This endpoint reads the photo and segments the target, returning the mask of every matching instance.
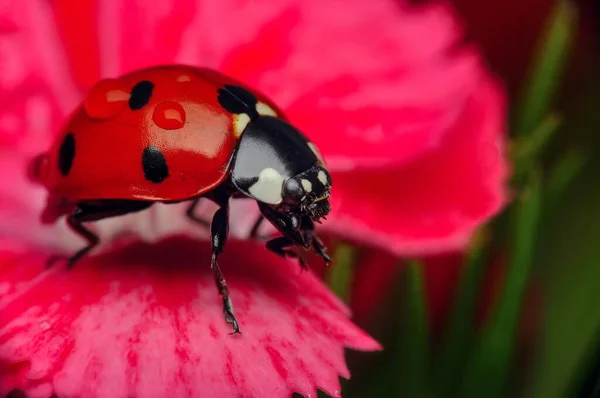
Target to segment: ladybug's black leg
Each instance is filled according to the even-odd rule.
[[[329,266],[332,262],[332,260],[327,251],[327,248],[319,237],[313,234],[312,236],[312,240],[311,240],[313,248],[318,255],[322,258],[323,258],[327,265]]]
[[[228,236],[229,222],[229,208],[228,199],[221,202],[221,206],[214,215],[211,226],[211,236],[212,256],[211,267],[217,288],[223,300],[223,310],[226,322],[233,326],[232,334],[240,333],[239,325],[233,311],[233,306],[229,294],[228,288],[222,272],[218,264],[217,257],[223,252],[224,246]]]
[[[72,231],[83,238],[87,241],[87,245],[67,259],[67,265],[70,269],[79,260],[100,243],[98,236],[86,228],[82,223],[89,222],[122,215],[143,210],[151,206],[153,202],[133,201],[106,201],[108,202],[88,203],[80,203],[75,211],[71,214],[67,216],[67,223]],[[48,259],[47,265],[49,268],[55,261],[65,258],[61,256],[54,256]]]
[[[194,213],[199,204],[204,198],[197,198],[192,201],[186,212],[186,216],[191,220],[209,229],[210,230],[211,222],[200,217]],[[261,214],[256,220],[253,225],[250,232],[250,239],[260,239],[258,231],[264,220],[264,216]]]
[[[67,266],[70,270],[75,263],[100,243],[98,236],[83,226],[81,219],[84,213],[79,207],[74,213],[70,214],[67,218],[67,223],[72,231],[87,241],[87,245],[78,251],[67,259]],[[63,258],[59,256],[53,256],[48,260],[47,265],[48,267],[58,260]]]
[[[278,212],[267,205],[259,203],[259,208],[264,217],[294,244],[302,246],[306,248],[310,247],[309,243],[305,241],[304,235],[300,232],[301,222],[301,218],[297,215],[290,213],[284,214]]]
[[[195,214],[195,211],[198,205],[202,200],[204,198],[197,198],[193,200],[191,204],[188,208],[186,214],[188,218],[194,222],[199,224],[203,226],[208,229],[210,228],[211,224],[210,222],[202,218]]]
[[[288,247],[294,244],[290,239],[284,236],[281,236],[268,241],[266,245],[267,249],[283,257],[288,257],[297,259],[300,265],[303,269],[307,269],[308,267],[304,260],[294,251],[289,249]]]
[[[278,254],[298,258],[302,266],[304,266],[298,255],[294,252],[286,247],[294,244],[307,248],[312,247],[316,254],[324,259],[327,264],[331,264],[331,259],[327,252],[325,245],[314,233],[314,222],[307,216],[301,218],[293,214],[283,214],[278,212],[266,205],[258,204],[261,212],[283,235],[285,239],[276,238],[268,242],[267,247],[270,250]]]
[[[327,251],[327,248],[322,241],[314,232],[314,222],[308,217],[302,217],[302,227],[305,241],[310,242],[313,249],[320,257],[324,259],[327,265],[330,265],[332,261]]]
[[[304,234],[301,225],[301,218],[297,215],[288,213],[286,214],[280,213],[268,206],[259,203],[259,208],[266,219],[270,221],[283,235],[283,236],[272,239],[266,245],[267,249],[281,256],[286,257],[294,258],[298,259],[300,266],[304,269],[308,268],[303,259],[293,250],[288,247],[296,245],[306,248],[310,248],[310,241],[305,239],[310,235]]]
[[[258,239],[259,237],[258,231],[260,227],[265,219],[265,218],[261,213],[257,219],[253,225],[253,226],[250,232],[250,238],[253,239]]]

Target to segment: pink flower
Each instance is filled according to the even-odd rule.
[[[51,254],[72,252],[83,244],[61,224],[41,227],[39,220],[46,193],[26,180],[26,166],[31,157],[47,148],[55,132],[97,79],[116,76],[146,66],[164,63],[181,63],[213,67],[268,94],[320,148],[330,166],[333,180],[333,214],[321,229],[399,254],[433,252],[464,246],[474,228],[497,212],[505,202],[504,97],[496,81],[487,73],[473,48],[458,46],[461,34],[449,8],[435,4],[411,9],[402,1],[322,0],[317,4],[293,0],[276,2],[229,0],[210,2],[186,0],[149,3],[137,2],[6,0],[0,5],[0,163],[4,182],[0,188],[0,394],[17,386],[36,398],[54,393],[92,397],[148,396],[288,396],[294,391],[313,396],[317,387],[339,396],[338,375],[349,377],[343,358],[343,347],[374,351],[379,345],[347,321],[348,311],[309,273],[300,273],[296,264],[284,262],[255,244],[230,239],[221,263],[244,335],[229,336],[208,269],[210,256],[206,242],[181,235],[207,236],[204,230],[188,224],[181,206],[160,206],[143,213],[100,222],[97,228],[106,245],[102,254],[85,258],[71,273],[60,268],[44,269],[44,260]],[[232,207],[232,236],[244,236],[256,213],[242,202]],[[125,235],[133,235],[143,242],[131,243]]]
[[[231,240],[222,261],[242,326],[242,335],[230,335],[230,328],[225,325],[209,267],[200,266],[211,255],[208,247],[188,238],[175,237],[156,244],[124,244],[109,253],[86,259],[69,273],[58,267],[44,271],[47,252],[33,252],[26,246],[18,247],[7,241],[0,246],[0,271],[4,280],[0,283],[2,320],[0,331],[0,394],[4,396],[9,388],[22,388],[32,397],[48,397],[54,392],[59,396],[114,397],[264,396],[273,397],[288,397],[294,392],[316,397],[316,387],[334,396],[340,396],[338,376],[350,377],[344,359],[344,347],[366,350],[377,349],[379,345],[348,321],[346,308],[310,273],[302,273],[297,265],[285,261],[254,244]]]

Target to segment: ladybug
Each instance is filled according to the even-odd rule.
[[[230,199],[249,198],[257,202],[261,214],[250,234],[256,239],[258,227],[265,218],[282,234],[266,242],[267,248],[281,256],[297,258],[305,266],[293,248],[300,247],[311,250],[330,264],[331,260],[323,243],[314,233],[315,223],[325,219],[331,208],[329,200],[332,181],[322,157],[314,144],[288,121],[280,109],[262,94],[214,70],[181,65],[151,67],[135,71],[116,79],[106,79],[97,83],[71,117],[48,151],[33,158],[31,171],[33,179],[45,187],[49,194],[41,222],[53,223],[65,215],[69,228],[86,240],[88,244],[66,260],[70,268],[99,243],[99,237],[85,227],[85,223],[144,210],[156,203],[175,203],[190,201],[187,215],[191,220],[210,228],[212,252],[211,266],[218,291],[222,297],[225,320],[236,334],[240,331],[226,283],[218,263],[228,235]],[[201,200],[211,200],[219,206],[210,223],[195,215],[194,211]]]

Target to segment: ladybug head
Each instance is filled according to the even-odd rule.
[[[232,169],[231,180],[241,192],[280,213],[305,216],[316,222],[326,217],[331,210],[329,200],[332,181],[318,150],[304,135],[287,121],[268,116],[260,116],[248,124],[241,135]]]
[[[293,177],[288,179],[283,186],[283,201],[290,207],[299,209],[301,213],[308,215],[314,221],[320,222],[320,218],[325,218],[331,209],[329,201],[331,185],[331,178],[327,170],[319,165],[315,165],[308,170]]]

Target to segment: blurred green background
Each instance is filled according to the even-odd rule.
[[[510,120],[513,202],[495,219],[479,231],[468,253],[450,255],[448,262],[455,263],[456,277],[442,280],[443,289],[426,282],[428,269],[437,260],[425,258],[404,259],[396,275],[397,281],[368,317],[358,320],[359,324],[382,342],[386,350],[376,354],[348,353],[349,367],[354,371],[352,380],[342,382],[345,397],[456,397],[467,398],[536,397],[551,398],[600,396],[600,173],[600,1],[575,2],[542,0],[490,2],[471,0],[453,0],[454,5],[467,26],[469,38],[479,45],[492,70],[505,81],[510,97]],[[340,243],[337,248],[337,266],[330,269],[326,277],[333,289],[347,301],[352,301],[351,293],[360,250]]]

